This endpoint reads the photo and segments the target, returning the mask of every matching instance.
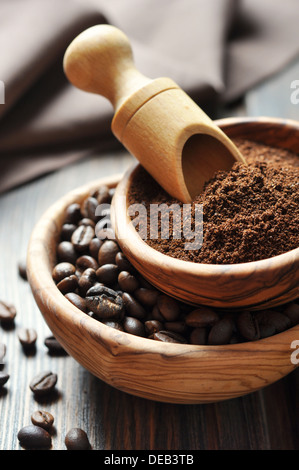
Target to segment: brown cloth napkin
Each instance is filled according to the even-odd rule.
[[[5,84],[5,104],[0,104],[0,192],[4,192],[31,179],[75,161],[95,149],[100,152],[118,145],[110,130],[113,111],[111,104],[104,98],[78,90],[68,83],[62,68],[62,61],[65,50],[73,38],[85,29],[95,24],[110,23],[122,29],[131,39],[137,69],[151,78],[166,76],[172,78],[212,117],[211,112],[219,102],[230,102],[242,97],[245,91],[264,78],[276,72],[299,54],[298,28],[299,12],[299,0],[180,0],[2,0],[0,7],[0,80]]]

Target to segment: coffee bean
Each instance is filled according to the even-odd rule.
[[[31,420],[33,425],[38,426],[46,430],[46,431],[50,431],[52,427],[54,422],[54,418],[52,414],[46,411],[39,410],[34,412],[31,416]]]
[[[60,282],[61,280],[74,274],[76,270],[74,265],[68,262],[62,262],[57,264],[54,268],[52,272],[52,276],[55,282]]]
[[[163,330],[164,327],[163,323],[157,320],[149,320],[145,322],[145,328],[148,335],[152,335],[157,332]]]
[[[14,305],[6,303],[7,302],[0,301],[0,322],[5,325],[9,325],[13,324],[15,318],[17,313],[15,308]]]
[[[258,311],[255,315],[256,320],[258,323],[258,325],[260,333],[260,338],[265,338],[274,335],[276,331],[274,324],[271,321],[271,315],[269,315],[268,311]]]
[[[71,239],[71,241],[75,248],[78,252],[82,252],[88,249],[89,245],[95,234],[95,231],[93,227],[89,226],[82,225],[77,228],[73,233]]]
[[[107,204],[111,202],[111,194],[109,189],[106,185],[102,185],[93,195],[93,197],[97,199],[98,204]]]
[[[17,436],[21,446],[26,449],[50,449],[52,445],[52,441],[51,436],[46,430],[39,426],[36,426],[32,424],[24,427],[19,431]]]
[[[8,380],[10,376],[6,372],[0,371],[0,390],[1,388]]]
[[[87,291],[86,296],[86,302],[87,308],[96,314],[100,318],[108,319],[117,318],[122,318],[124,313],[124,306],[122,298],[117,292],[107,287],[103,286],[98,286],[96,285]]]
[[[117,253],[115,257],[115,262],[118,267],[120,271],[126,271],[132,273],[136,272],[135,271],[135,269],[125,255],[121,252],[121,251]]]
[[[83,312],[86,313],[87,309],[86,304],[86,300],[78,294],[71,292],[69,294],[68,292],[65,296],[70,302]]]
[[[146,335],[144,324],[138,319],[133,317],[125,316],[123,322],[123,326],[125,331],[128,333],[138,336],[145,337]]]
[[[176,333],[169,331],[162,330],[155,332],[153,335],[153,339],[164,342],[173,343],[179,343],[183,344],[186,343],[186,339],[182,336]]]
[[[68,450],[90,450],[91,446],[87,435],[85,431],[79,428],[72,428],[72,429],[68,431],[65,437],[65,444]]]
[[[157,305],[160,312],[166,321],[174,321],[178,318],[180,314],[180,310],[178,302],[174,299],[164,294],[160,294],[157,299]]]
[[[69,223],[64,223],[61,229],[61,240],[64,241],[70,241],[73,233],[77,227],[77,225]]]
[[[85,198],[81,206],[81,213],[83,217],[84,218],[88,218],[94,220],[92,221],[96,221],[98,220],[98,216],[94,215],[96,214],[96,210],[99,204],[96,198],[91,196]]]
[[[183,335],[186,331],[187,328],[186,325],[185,321],[175,320],[177,321],[164,322],[164,326],[167,331],[170,331],[181,334]]]
[[[76,275],[72,275],[70,276],[65,278],[58,282],[57,287],[60,291],[62,294],[66,294],[70,292],[74,292],[77,289],[78,285],[78,278]]]
[[[255,316],[252,312],[246,311],[238,314],[237,315],[236,320],[238,329],[241,335],[246,339],[250,341],[254,341],[259,339],[260,335],[259,326]]]
[[[165,319],[164,318],[161,314],[159,310],[157,305],[154,305],[153,309],[152,307],[151,318],[153,319],[164,323]]]
[[[33,378],[29,385],[29,386],[33,393],[37,396],[43,396],[48,394],[52,392],[54,389],[56,385],[57,381],[57,374],[53,373],[49,371],[45,371],[38,374]]]
[[[103,241],[98,238],[94,238],[90,241],[89,246],[89,251],[91,256],[96,260],[98,259],[98,253],[100,248],[103,243]]]
[[[118,278],[119,270],[118,266],[114,264],[104,264],[97,269],[96,273],[98,281],[104,283],[109,286],[110,286],[116,283]]]
[[[122,294],[122,298],[124,303],[125,309],[129,316],[133,316],[133,317],[141,319],[145,318],[146,314],[146,311],[144,307],[130,294],[126,292]]]
[[[76,268],[82,271],[87,270],[85,269],[91,268],[96,271],[98,268],[99,267],[97,261],[91,256],[87,255],[83,255],[79,257],[76,262]]]
[[[60,262],[68,262],[74,265],[75,265],[77,257],[77,253],[74,246],[73,245],[70,241],[63,241],[61,242],[60,242],[57,248],[57,257]]]
[[[19,274],[22,279],[27,281],[27,271],[26,262],[24,261],[20,261],[18,264],[18,270]]]
[[[95,270],[91,268],[87,268],[82,274],[79,280],[78,284],[80,293],[83,297],[85,296],[87,291],[96,283],[97,279],[96,272]]]
[[[35,344],[37,339],[37,333],[35,329],[31,328],[19,328],[17,334],[18,334],[18,338],[22,346],[26,349],[32,348]]]
[[[190,343],[192,344],[199,345],[203,345],[207,344],[207,335],[208,337],[207,329],[204,327],[198,327],[193,329],[190,335]]]
[[[95,228],[95,222],[91,219],[86,217],[82,219],[81,219],[79,223],[78,224],[79,226],[84,225],[88,225],[94,228]]]
[[[219,314],[218,313],[211,309],[206,307],[201,307],[192,311],[186,315],[186,323],[187,325],[195,328],[199,328],[214,325],[220,318]]]
[[[133,293],[139,286],[139,282],[138,281],[134,275],[126,271],[123,271],[119,273],[118,279],[118,283],[121,289],[124,291],[129,293]]]
[[[234,328],[234,324],[231,318],[229,317],[223,317],[223,318],[213,325],[209,333],[208,338],[208,344],[212,345],[216,345],[227,344],[229,343],[233,333]]]
[[[49,336],[44,339],[44,344],[48,349],[50,354],[67,354],[63,347],[59,342],[54,336]]]
[[[156,290],[143,287],[140,287],[134,291],[134,296],[140,303],[146,307],[152,307],[156,304],[158,295],[159,295],[159,291]]]
[[[118,245],[115,241],[111,240],[105,240],[101,246],[98,253],[98,262],[100,266],[107,264],[115,264],[115,259],[116,255],[120,250]]]
[[[291,321],[288,317],[288,316],[276,311],[268,310],[264,311],[261,311],[256,314],[256,317],[258,322],[263,324],[263,325],[267,324],[267,323],[272,325],[273,328],[274,326],[275,332],[271,334],[276,334],[281,332],[287,329],[291,326]]]
[[[298,324],[299,322],[299,304],[294,302],[288,304],[284,310],[283,309],[283,314],[287,316],[290,320],[291,324],[291,326],[294,326]]]
[[[64,222],[67,223],[73,224],[77,224],[81,218],[81,209],[80,204],[76,203],[73,203],[67,207],[65,215],[65,219]]]
[[[105,324],[105,325],[117,330],[122,331],[124,331],[123,327],[120,322],[111,320],[101,320],[101,323]]]

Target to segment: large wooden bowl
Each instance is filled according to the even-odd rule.
[[[122,176],[118,175],[111,178],[101,179],[80,188],[66,195],[47,210],[34,229],[29,243],[27,263],[28,277],[35,300],[48,326],[67,352],[84,367],[100,379],[118,389],[131,394],[153,400],[165,402],[190,404],[215,402],[241,396],[260,389],[280,379],[295,369],[298,361],[292,361],[299,337],[299,325],[277,335],[255,342],[218,346],[198,346],[182,344],[171,344],[138,337],[127,333],[121,332],[103,324],[79,310],[65,298],[57,288],[52,278],[52,269],[56,261],[56,248],[66,207],[73,202],[80,202],[103,183],[115,188]],[[276,130],[270,126],[265,134],[274,135],[281,127]],[[293,141],[294,132],[289,129],[289,140]]]
[[[130,261],[146,279],[156,287],[174,298],[196,305],[200,304],[219,308],[240,309],[249,309],[254,310],[273,307],[282,304],[299,297],[299,248],[269,259],[253,262],[229,265],[212,265],[188,262],[165,255],[150,247],[138,234],[127,213],[128,202],[126,196],[138,169],[138,163],[127,172],[117,188],[113,202],[115,216],[113,221],[116,237],[122,250]],[[256,140],[266,144],[286,148],[299,154],[299,123],[295,122],[276,119],[238,119],[234,118],[221,120],[218,124],[230,138],[241,138]]]

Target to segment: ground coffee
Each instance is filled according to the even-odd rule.
[[[235,141],[248,163],[248,167],[236,162],[230,172],[219,171],[212,180],[206,184],[203,193],[193,201],[190,215],[192,230],[196,229],[194,210],[195,204],[203,204],[203,243],[200,249],[185,250],[186,239],[181,228],[181,238],[173,236],[173,218],[167,214],[169,218],[169,235],[164,239],[161,233],[162,218],[159,222],[159,232],[154,240],[150,233],[150,215],[147,221],[147,243],[156,250],[168,255],[182,260],[200,263],[221,264],[228,264],[255,261],[275,256],[297,248],[299,244],[299,159],[297,154],[284,150],[241,139]],[[140,166],[129,195],[129,204],[141,203],[146,206],[148,215],[152,204],[182,205],[179,201],[172,199],[144,169]]]

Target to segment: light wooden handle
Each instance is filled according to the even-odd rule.
[[[136,157],[159,184],[171,195],[184,202],[190,202],[193,197],[201,191],[206,181],[213,177],[216,171],[229,169],[235,160],[244,161],[238,150],[228,138],[176,83],[169,78],[158,78],[153,80],[144,76],[135,67],[130,43],[126,35],[116,27],[109,25],[97,25],[88,29],[75,38],[66,51],[64,59],[64,70],[67,77],[72,84],[85,91],[99,94],[107,98],[113,105],[115,112],[111,125],[113,133],[129,152]],[[196,140],[191,138],[197,134]]]
[[[108,99],[112,104],[116,111],[126,99],[141,88],[152,82],[151,80],[140,73],[134,65],[132,49],[129,40],[125,34],[116,27],[109,25],[98,25],[90,28],[83,32],[72,41],[65,53],[63,65],[66,76],[73,85],[82,90],[102,95]]]

